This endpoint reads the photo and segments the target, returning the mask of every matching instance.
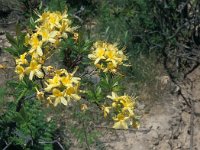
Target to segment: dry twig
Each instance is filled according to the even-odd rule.
[[[38,142],[41,144],[54,144],[54,143],[58,144],[61,149],[61,150],[65,150],[61,143],[57,140],[54,140],[49,142],[43,141]]]
[[[8,148],[12,143],[10,141],[10,143],[6,145],[3,149],[4,150],[8,149]]]
[[[130,131],[138,132],[142,132],[146,134],[146,133],[150,132],[150,131],[152,128],[152,126],[148,128],[135,129],[131,128],[127,129],[116,129],[111,127],[105,126],[95,126],[97,125],[93,126],[96,128],[105,129],[117,130]]]

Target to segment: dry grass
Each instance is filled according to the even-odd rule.
[[[137,58],[132,60],[132,67],[129,72],[128,75],[129,78],[126,79],[123,84],[126,85],[126,93],[138,96],[138,102],[144,103],[147,107],[151,107],[151,104],[161,99],[161,98],[163,94],[168,88],[169,82],[169,78],[166,73],[163,67],[161,62],[157,62],[156,60],[156,56],[153,55],[150,57],[141,56]]]

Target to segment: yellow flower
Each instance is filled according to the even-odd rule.
[[[45,21],[48,21],[49,25],[51,29],[57,26],[58,28],[60,25],[60,21],[62,18],[62,16],[60,12],[52,12],[54,13],[49,13],[48,20]]]
[[[112,72],[116,72],[116,68],[120,65],[123,64],[123,61],[127,60],[126,56],[124,55],[122,51],[117,51],[114,49],[110,49],[105,52],[106,61],[108,61],[107,68],[107,70]]]
[[[78,40],[79,34],[78,33],[74,33],[74,37],[73,38],[76,43]]]
[[[67,88],[65,91],[65,96],[66,96],[68,100],[68,102],[71,98],[75,100],[79,100],[82,98],[77,94],[78,92],[79,85],[76,86]]]
[[[88,107],[86,104],[82,104],[81,106],[81,110],[84,111],[85,111],[89,108]]]
[[[49,95],[49,97],[47,97],[47,107],[50,107],[48,106],[53,105],[52,99]]]
[[[114,92],[113,91],[111,96],[109,95],[106,97],[112,99],[114,101],[118,101],[119,100],[119,96]]]
[[[61,80],[62,84],[66,87],[73,87],[75,85],[79,84],[79,83],[81,79],[82,78],[76,77],[74,77],[74,75],[76,72],[78,68],[79,67],[75,68],[75,69],[72,73],[68,73],[67,70],[63,69],[58,70],[56,73],[61,75],[64,74],[61,78]]]
[[[113,127],[114,128],[122,128],[127,129],[128,127],[128,125],[132,125],[134,122],[135,115],[134,113],[135,101],[136,100],[131,97],[127,95],[119,96],[115,93],[113,91],[111,96],[109,95],[106,97],[113,100],[112,105],[112,109],[114,109],[114,111],[118,113],[117,117],[114,117],[113,120],[116,121],[116,122]],[[130,121],[130,119],[133,119],[133,122]]]
[[[101,47],[99,48],[98,48],[92,53],[94,54],[89,54],[88,57],[89,58],[96,61],[93,63],[96,64],[102,59],[105,59],[104,55],[105,51],[105,49]]]
[[[47,19],[50,13],[48,10],[46,13],[45,11],[42,15],[38,15],[39,17],[40,18],[35,21],[36,23],[39,22],[45,22]]]
[[[44,66],[43,69],[47,72],[53,72],[54,68],[51,66],[46,66],[48,67]]]
[[[105,67],[104,68],[103,64],[98,64],[94,65],[97,66],[95,67],[101,70],[105,70]],[[105,71],[105,72],[106,72],[107,71]]]
[[[44,92],[39,91],[37,88],[35,88],[37,93],[36,94],[37,99],[39,100],[43,100],[44,98]]]
[[[29,41],[29,43],[31,47],[30,51],[28,52],[31,53],[36,52],[37,55],[42,56],[43,54],[42,47],[41,49],[42,45],[42,40],[41,42],[38,38],[38,33],[37,35],[36,33],[32,35]]]
[[[64,76],[68,75],[68,71],[65,69],[58,69],[60,70],[55,70],[55,72],[57,75]]]
[[[26,58],[27,53],[25,53],[19,56],[21,57],[18,59],[16,59],[16,64],[19,65],[27,64],[28,62]]]
[[[25,74],[25,70],[22,66],[18,65],[17,65],[15,69],[15,72],[19,75],[19,79],[22,80],[23,79]]]
[[[123,51],[125,48],[122,49],[122,50],[118,51],[118,61],[121,65],[122,61],[128,60],[127,59],[127,57],[128,56],[124,55]]]
[[[117,55],[117,51],[113,50],[107,50],[105,53],[106,59],[107,57],[106,61],[111,61],[114,67],[115,66],[116,67],[118,63],[117,58],[118,60]]]
[[[127,110],[130,114],[130,116],[133,116],[134,114],[133,110],[134,110],[135,103],[130,96],[124,95],[125,96],[121,96],[121,100],[119,101],[121,102],[123,106],[122,110],[123,112]]]
[[[62,84],[67,87],[71,87],[75,84],[79,83],[79,79],[80,80],[82,79],[78,77],[73,77],[73,74],[68,73],[68,75],[64,77],[61,78]]]
[[[39,29],[38,34],[42,36],[42,42],[48,42],[48,41],[52,43],[55,43],[56,41],[55,37],[57,36],[58,32],[59,31],[50,31],[44,28],[40,29],[40,31]]]
[[[110,111],[110,108],[112,107],[108,107],[102,106],[102,109],[104,113],[104,117],[106,118]]]
[[[49,92],[52,88],[58,87],[62,85],[61,84],[60,79],[61,79],[59,75],[56,74],[53,78],[54,79],[48,79],[48,81],[46,81],[50,84],[47,84],[47,88],[46,86],[45,91]]]
[[[70,20],[63,20],[60,27],[60,32],[62,33],[66,32],[70,32],[71,30],[72,29],[68,26],[72,23],[71,22]]]
[[[37,61],[37,62],[43,65],[44,64],[46,59],[47,59],[45,55],[38,57],[36,57],[32,55],[32,59],[38,60]]]
[[[59,26],[61,34],[62,33],[67,33],[65,32],[73,33],[74,30],[76,30],[76,27],[70,27],[71,23],[71,21],[67,18],[68,16],[66,11],[62,14],[62,18],[61,25]],[[62,36],[63,38],[63,35]]]
[[[126,117],[122,114],[118,114],[117,117],[113,117],[113,120],[117,122],[113,125],[113,128],[118,129],[128,129],[127,120],[128,119],[130,118]]]
[[[119,96],[115,93],[113,91],[111,96],[108,95],[107,98],[109,98],[113,100],[112,107],[117,107],[118,105],[121,106],[121,111],[125,113],[127,111],[128,111],[128,115],[131,116],[135,115],[134,114],[134,110],[135,102],[132,97],[131,97],[127,95]]]
[[[65,105],[69,104],[68,103],[64,96],[64,93],[59,90],[54,88],[52,92],[54,94],[49,97],[54,100],[54,106],[56,106],[60,103],[61,103]]]
[[[116,73],[119,65],[123,65],[123,61],[127,60],[127,59],[122,50],[118,50],[117,45],[118,44],[112,44],[105,42],[101,41],[97,41],[93,46],[93,52],[90,54],[88,56],[89,59],[93,60],[96,67],[106,72],[110,71],[108,72]]]
[[[111,96],[109,95],[106,97],[113,100],[112,105],[113,109],[114,108],[118,106],[119,96],[114,92],[113,91]]]
[[[81,78],[74,77],[76,70],[72,73],[68,73],[66,69],[61,69],[57,70],[50,66],[46,67],[41,66],[45,63],[45,60],[49,58],[51,54],[59,45],[62,38],[67,37],[69,32],[73,33],[75,29],[70,27],[71,22],[68,18],[66,11],[62,14],[58,11],[54,12],[47,11],[41,15],[37,15],[40,17],[34,22],[37,24],[35,30],[26,35],[24,45],[31,47],[28,53],[31,60],[29,63],[26,59],[27,53],[22,54],[16,61],[17,66],[16,67],[15,72],[19,74],[19,78],[22,80],[25,74],[29,75],[29,79],[32,80],[36,76],[39,78],[43,78],[45,72],[47,77],[52,77],[46,80],[45,84],[48,86],[44,89],[47,94],[53,93],[47,99],[47,101],[55,106],[60,103],[66,105],[70,99],[79,100],[82,98],[78,94],[79,90],[79,86]],[[38,99],[45,99],[45,92],[39,91],[36,87],[36,95]],[[75,41],[78,37],[78,34],[74,34]],[[28,67],[24,68],[25,64]]]
[[[29,75],[29,79],[32,80],[34,75],[35,75],[39,78],[43,78],[44,76],[43,72],[41,70],[41,64],[38,64],[37,61],[33,60],[30,62],[30,66],[26,68],[26,73],[30,74]]]
[[[117,69],[115,68],[118,67],[111,62],[109,62],[108,64],[107,62],[107,67],[104,67],[106,68],[102,71],[106,72],[111,71],[109,72],[116,73]]]

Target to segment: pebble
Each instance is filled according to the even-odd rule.
[[[10,47],[12,45],[8,42],[5,42],[4,45],[4,47]]]
[[[200,114],[200,102],[199,101],[195,103],[194,106],[195,113]]]

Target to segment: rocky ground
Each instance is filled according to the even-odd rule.
[[[199,67],[188,75],[181,83],[175,84],[171,83],[170,90],[159,94],[163,95],[161,100],[154,103],[151,108],[149,112],[143,115],[141,121],[141,129],[138,131],[117,131],[114,136],[113,134],[107,138],[104,137],[103,141],[107,147],[107,149],[118,150],[125,150],[123,149],[132,150],[194,150],[200,150],[200,133],[199,135],[200,127],[200,67]]]
[[[9,80],[9,79],[13,78],[14,74],[13,67],[14,69],[15,63],[14,58],[10,55],[7,53],[3,51],[3,48],[9,47],[10,45],[11,44],[7,41],[5,32],[8,32],[12,34],[13,36],[14,34],[15,33],[10,31],[11,30],[13,31],[13,27],[1,27],[0,25],[0,63],[4,68],[5,69],[0,69],[0,86],[4,85],[5,81]]]

